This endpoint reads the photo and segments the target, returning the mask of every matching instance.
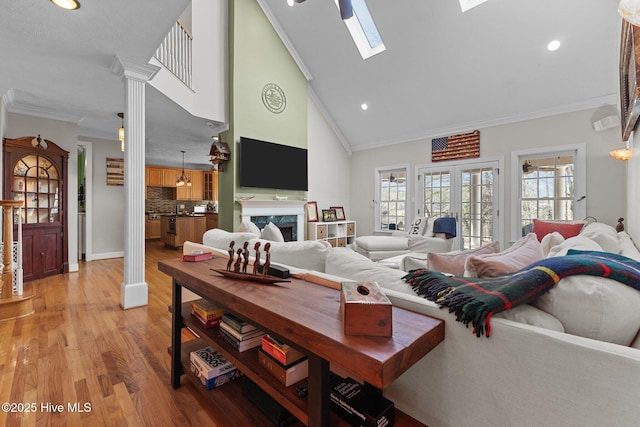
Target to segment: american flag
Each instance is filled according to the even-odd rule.
[[[480,156],[480,148],[479,144],[480,138],[480,132],[476,130],[469,133],[437,138],[432,139],[432,162],[465,158],[472,158]]]

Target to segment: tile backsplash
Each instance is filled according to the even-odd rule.
[[[189,201],[184,200],[178,201],[176,199],[176,189],[169,187],[152,187],[148,186],[145,203],[145,211],[150,212],[175,212],[177,204],[184,205],[183,211],[188,212],[192,212],[195,205],[199,205],[206,204],[206,201],[197,201],[193,200]]]

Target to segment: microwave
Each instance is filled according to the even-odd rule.
[[[193,213],[205,213],[206,211],[206,205],[197,205],[199,206],[194,206]]]

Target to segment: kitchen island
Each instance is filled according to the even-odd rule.
[[[201,244],[203,235],[206,230],[206,218],[204,214],[199,214],[179,215],[171,214],[171,215],[161,215],[161,241],[167,245],[176,248],[183,246],[185,241],[190,241]]]

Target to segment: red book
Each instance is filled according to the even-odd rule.
[[[183,255],[183,261],[192,262],[194,262],[206,260],[213,258],[213,254],[212,253],[206,252],[207,253],[195,254],[191,254]]]

